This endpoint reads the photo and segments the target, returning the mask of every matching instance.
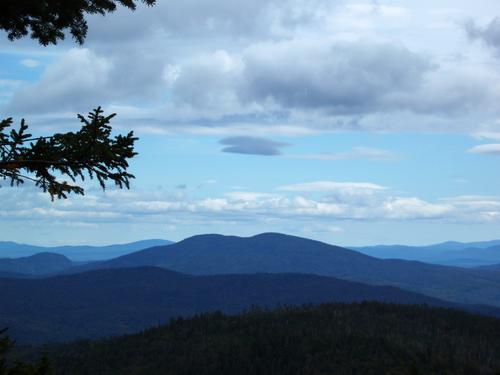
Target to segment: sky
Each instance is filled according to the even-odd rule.
[[[85,180],[86,195],[53,202],[28,183],[15,189],[1,183],[0,240],[43,245],[121,243],[154,237],[177,241],[196,234],[215,233],[248,236],[263,232],[282,232],[347,246],[377,244],[429,244],[448,240],[469,241],[500,239],[500,6],[496,0],[380,1],[272,0],[158,0],[155,7],[139,6],[135,13],[122,8],[109,15],[88,17],[89,32],[83,47],[68,38],[56,46],[44,47],[27,38],[12,42],[0,31],[0,118],[26,119],[33,134],[42,135],[79,129],[77,116],[101,105],[106,113],[118,113],[112,123],[115,135],[133,130],[140,139],[137,145],[138,156],[131,162],[130,172],[136,176],[129,191],[110,188],[103,193],[96,184]]]

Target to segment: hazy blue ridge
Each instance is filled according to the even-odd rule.
[[[162,245],[167,245],[173,243],[172,241],[157,239],[146,240],[123,244],[118,244],[103,246],[70,246],[44,247],[5,241],[0,241],[0,258],[15,258],[31,256],[39,253],[48,252],[63,255],[74,261],[89,261],[110,259],[122,255],[150,247]]]
[[[460,303],[493,305],[500,306],[500,276],[479,270],[428,264],[420,262],[390,259],[386,260],[371,257],[355,251],[309,239],[275,233],[266,233],[246,238],[233,236],[209,235],[195,236],[171,245],[155,247],[136,252],[107,261],[72,268],[69,272],[80,272],[97,269],[149,266],[155,266],[192,275],[271,273],[302,273],[329,276],[376,285],[391,285],[442,299]]]
[[[383,245],[359,247],[348,247],[351,249],[372,256],[385,259],[397,259],[414,260],[431,263],[464,267],[472,267],[500,263],[500,240],[491,241],[464,243],[450,241],[440,244],[425,246]]]
[[[258,274],[236,275],[192,276],[153,267],[139,267],[139,268],[111,269],[40,279],[0,279],[0,327],[8,327],[12,337],[21,343],[41,343],[72,340],[79,338],[96,338],[135,332],[156,325],[168,322],[170,318],[210,311],[223,311],[229,313],[236,313],[256,305],[264,307],[275,307],[281,305],[298,305],[306,303],[377,301],[451,307],[500,316],[500,310],[490,307],[459,305],[393,287],[375,286],[323,276],[300,274]]]
[[[27,275],[31,275],[31,276],[57,273],[67,269],[73,266],[73,262],[63,255],[51,253],[39,253],[31,256],[18,258],[6,258],[0,259],[0,272],[11,273],[11,276],[20,275],[18,276]]]

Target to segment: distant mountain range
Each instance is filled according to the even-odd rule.
[[[433,245],[425,246],[383,245],[360,247],[349,247],[349,248],[371,256],[386,259],[398,259],[413,260],[431,263],[464,267],[472,267],[500,263],[500,240],[493,240],[491,241],[476,242],[464,243],[451,241]]]
[[[0,259],[0,272],[13,276],[17,275],[20,276],[35,276],[60,272],[69,268],[74,265],[72,261],[62,255],[50,253],[39,253],[31,256],[12,259],[13,258],[6,258]]]
[[[391,245],[381,245],[358,247],[345,247],[370,256],[385,259],[393,259],[414,260],[428,263],[464,267],[473,267],[496,264],[500,264],[500,240],[493,240],[489,241],[473,242],[466,243],[451,241],[431,245],[421,246]],[[22,244],[11,242],[0,241],[0,258],[16,258],[25,257],[41,253],[53,253],[63,255],[75,262],[103,261],[148,248],[172,244],[172,241],[152,239],[123,244],[119,244],[104,246],[71,246],[45,247]]]
[[[500,266],[465,268],[429,264],[413,261],[374,258],[356,251],[308,239],[276,233],[266,233],[250,237],[225,236],[212,234],[195,236],[173,244],[151,247],[107,260],[78,264],[59,254],[44,253],[22,258],[0,260],[0,327],[6,326],[11,328],[15,338],[23,342],[63,341],[81,337],[99,337],[133,332],[163,322],[174,316],[187,316],[200,312],[219,310],[232,313],[240,311],[252,305],[275,306],[279,304],[292,304],[372,300],[451,307],[500,316]]]
[[[355,251],[308,239],[275,233],[267,233],[247,238],[233,236],[211,235],[195,236],[171,245],[149,248],[110,260],[72,268],[66,272],[73,273],[101,269],[148,266],[153,266],[193,275],[272,273],[301,273],[328,276],[376,285],[390,285],[442,299],[460,303],[500,305],[500,275],[475,269],[466,269],[427,264],[419,262],[399,260],[384,260],[368,256]]]
[[[482,268],[467,269],[410,261],[390,259],[379,259],[351,250],[308,239],[275,233],[267,233],[247,238],[233,236],[211,235],[195,236],[174,244],[151,247],[107,260],[91,262],[84,264],[73,263],[62,255],[47,253],[16,259],[0,259],[0,276],[9,277],[38,277],[77,273],[100,269],[151,266],[196,275],[275,273],[302,273],[329,276],[376,285],[391,285],[438,298],[459,303],[500,305],[500,273]],[[123,251],[136,247],[149,245],[163,240],[151,240],[131,244],[109,246],[104,248]],[[466,245],[450,241],[442,245],[449,249],[457,249]],[[434,251],[442,253],[466,251],[468,250],[437,250],[432,246],[427,251]],[[476,243],[476,246],[489,246],[492,242]],[[102,248],[89,248],[103,252]],[[486,252],[491,248],[479,249]],[[89,251],[79,247],[80,251]]]
[[[170,241],[157,239],[150,240],[146,240],[123,244],[119,244],[104,246],[69,246],[47,247],[36,246],[4,241],[0,241],[0,258],[13,258],[26,257],[40,253],[51,253],[63,255],[72,260],[78,262],[84,262],[109,259],[136,251],[155,246],[161,246],[174,243]]]
[[[200,312],[215,311],[235,313],[256,305],[263,307],[274,307],[280,305],[295,305],[307,303],[348,302],[371,300],[409,304],[425,304],[434,306],[451,307],[500,316],[500,309],[476,306],[459,305],[392,287],[374,286],[328,277],[299,274],[271,274],[191,276],[153,267],[110,269],[42,279],[0,279],[0,327],[9,327],[10,334],[20,343],[43,343],[72,340],[78,338],[95,338],[134,332],[166,322],[175,317],[192,315]]]
[[[484,249],[489,248],[495,246],[500,246],[500,240],[492,240],[488,241],[465,242],[449,241],[436,244],[428,245],[419,247],[423,249],[447,251],[453,251],[469,249],[474,248],[480,249]]]

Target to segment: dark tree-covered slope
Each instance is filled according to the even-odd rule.
[[[454,267],[434,265],[411,261],[378,259],[354,251],[313,240],[275,233],[268,233],[246,238],[232,236],[210,235],[195,236],[169,246],[151,248],[86,267],[73,269],[74,272],[98,268],[156,266],[190,274],[213,274],[284,273],[288,272],[314,274],[329,276],[372,284],[394,286],[429,295],[438,298],[463,303],[500,305],[500,278],[488,273]]]
[[[422,374],[459,375],[498,374],[500,370],[500,320],[469,315],[458,311],[411,306],[364,303],[347,305],[333,304],[295,308],[284,308],[271,312],[253,311],[237,316],[227,316],[217,313],[200,316],[187,320],[175,320],[169,325],[152,329],[139,334],[97,342],[83,342],[51,348],[49,352],[58,374],[77,375],[154,375],[158,374],[193,375],[273,375],[380,374],[407,375]]]
[[[269,274],[202,276],[191,276],[152,267],[102,270],[44,279],[0,279],[0,327],[8,327],[12,337],[20,343],[40,343],[71,340],[78,338],[93,338],[134,332],[165,322],[175,316],[189,316],[196,313],[220,310],[229,313],[236,313],[255,305],[271,307],[284,304],[293,305],[306,303],[347,302],[373,300],[412,304],[425,304],[448,307],[454,305],[437,299],[391,287],[372,286],[328,277],[299,274]],[[500,316],[499,310],[477,307],[455,306],[459,308],[467,308]]]

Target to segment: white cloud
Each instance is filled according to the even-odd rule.
[[[326,226],[325,230],[330,233],[334,233],[338,234],[339,233],[343,233],[344,231],[344,229],[340,227],[336,226],[334,226],[328,225],[330,226]]]
[[[491,223],[500,222],[500,197],[480,196],[460,196],[431,201],[412,196],[399,196],[376,184],[364,183],[323,183],[297,184],[294,188],[271,193],[240,191],[198,198],[192,197],[173,191],[158,190],[152,191],[130,191],[110,190],[105,193],[90,189],[85,197],[73,197],[69,200],[52,202],[46,195],[29,188],[0,188],[0,197],[4,203],[0,216],[0,222],[47,223],[62,221],[79,226],[89,224],[166,225],[183,226],[208,224],[213,225],[264,225],[269,222],[282,223],[288,222],[298,227],[312,222],[332,228],[322,228],[331,232],[342,233],[332,222],[346,221],[388,221],[437,220],[450,223]],[[367,195],[360,195],[359,190],[373,192]]]
[[[346,12],[351,13],[355,16],[360,16],[381,15],[387,17],[395,17],[399,18],[408,15],[409,10],[403,7],[396,6],[384,5],[376,3],[368,3],[366,4],[360,3],[356,4],[347,4],[345,7]]]
[[[211,112],[215,109],[229,112],[239,109],[239,102],[234,87],[239,81],[239,77],[242,67],[237,57],[231,56],[226,50],[219,50],[212,53],[198,56],[187,62],[178,68],[178,74],[176,79],[171,81],[174,103],[178,106],[186,106],[198,109],[202,113],[205,111]]]
[[[39,60],[31,59],[27,58],[29,59],[23,59],[19,62],[26,67],[31,68],[35,68],[39,66],[40,64]]]
[[[225,193],[225,196],[229,198],[230,200],[235,201],[254,201],[276,197],[278,197],[274,194],[264,193],[255,192],[239,191],[233,191],[235,192],[231,192]]]
[[[490,196],[483,196],[472,195],[468,196],[460,196],[441,200],[446,204],[452,205],[455,209],[454,221],[473,222],[481,223],[496,222],[500,220],[500,197]]]
[[[302,192],[327,192],[329,193],[336,192],[365,193],[366,192],[380,191],[387,188],[376,184],[370,183],[345,182],[325,181],[319,181],[315,182],[305,183],[281,186],[276,189],[283,191]]]
[[[163,63],[154,57],[144,56],[141,51],[125,50],[113,54],[105,53],[100,53],[88,48],[72,48],[64,53],[54,64],[48,66],[43,72],[38,82],[23,87],[15,92],[11,102],[7,107],[6,112],[17,114],[58,114],[72,111],[84,113],[100,105],[107,106],[113,103],[121,104],[122,109],[129,101],[139,100],[150,100],[156,97],[166,86],[166,82],[161,78]]]
[[[500,144],[481,144],[483,145],[478,145],[473,147],[468,150],[468,152],[472,153],[481,154],[491,154],[500,155]]]
[[[421,199],[413,197],[407,198],[395,197],[385,200],[381,209],[384,217],[394,219],[415,219],[436,218],[445,217],[454,212],[454,207],[446,204],[439,204],[427,202]]]
[[[61,60],[54,65],[49,66],[44,72],[39,82],[24,88],[15,95],[7,111],[15,113],[42,113],[56,109],[60,111],[76,108],[84,111],[96,107],[103,96],[102,91],[107,83],[113,65],[108,59],[98,56],[93,52],[87,49],[72,49],[65,54]]]
[[[324,224],[308,224],[310,225],[306,225],[299,227],[296,228],[295,231],[304,233],[307,236],[315,235],[319,233],[324,233],[337,234],[337,235],[344,232],[343,228],[334,225]]]
[[[467,4],[440,4],[438,9],[428,9],[409,2],[390,4],[374,2],[347,2],[286,0],[282,1],[260,0],[248,4],[211,0],[200,3],[193,0],[177,1],[160,2],[153,8],[141,7],[134,13],[122,10],[105,17],[91,17],[89,37],[85,49],[63,50],[62,56],[46,69],[37,83],[17,89],[5,112],[12,114],[47,114],[53,118],[62,112],[86,112],[97,105],[119,108],[121,126],[133,128],[139,132],[161,134],[185,133],[207,135],[284,134],[300,135],[332,131],[357,130],[380,131],[437,131],[476,132],[479,124],[498,117],[500,94],[500,73],[485,57],[467,49],[460,26],[439,35],[425,26],[430,13],[433,21],[449,22],[450,12],[461,18],[463,14],[475,15]],[[46,122],[50,124],[50,119],[35,118],[30,123]],[[311,158],[330,159],[338,156],[312,155]],[[134,111],[126,110],[133,104],[137,107]],[[355,155],[338,155],[349,159]]]
[[[499,140],[500,142],[500,132],[477,132],[472,135],[474,138],[482,140],[484,139],[493,140]],[[500,122],[496,122],[496,125],[500,125]]]

